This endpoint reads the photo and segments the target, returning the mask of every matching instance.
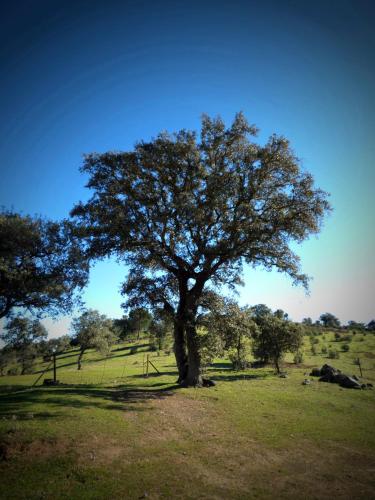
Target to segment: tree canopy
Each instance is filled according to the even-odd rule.
[[[73,341],[80,349],[77,364],[80,371],[82,364],[82,358],[84,353],[87,349],[94,348],[100,351],[104,354],[108,353],[112,344],[116,341],[116,336],[112,328],[112,321],[104,315],[95,310],[87,310],[72,321],[72,328],[75,335]]]
[[[124,289],[127,293],[142,288],[144,295],[164,305],[174,317],[175,352],[180,382],[189,385],[201,384],[200,363],[196,327],[198,307],[205,289],[224,285],[235,286],[239,283],[244,263],[269,269],[274,267],[290,276],[294,282],[307,286],[308,277],[300,271],[298,256],[289,248],[292,241],[301,242],[311,234],[318,232],[324,215],[330,209],[326,193],[315,187],[312,176],[301,169],[297,158],[284,137],[273,135],[263,146],[253,141],[257,131],[239,112],[229,128],[218,118],[203,116],[200,140],[195,132],[183,130],[175,134],[161,133],[154,139],[137,143],[132,151],[87,154],[82,170],[90,176],[87,186],[94,193],[89,201],[76,205],[71,214],[76,218],[78,234],[86,239],[88,255],[94,259],[114,254],[131,268]]]
[[[88,266],[80,249],[80,241],[73,234],[70,223],[64,221],[60,224],[36,217],[24,216],[9,211],[0,212],[0,317],[9,317],[15,308],[22,308],[35,313],[47,312],[52,315],[61,312],[69,312],[74,302],[74,292],[84,286],[87,280]]]
[[[331,313],[326,313],[322,314],[319,319],[323,325],[323,326],[331,328],[339,328],[340,326],[340,322],[338,318]]]

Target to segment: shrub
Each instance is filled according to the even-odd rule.
[[[311,350],[311,354],[315,356],[316,354],[317,356],[317,350],[315,346],[316,345],[312,345]]]
[[[336,332],[334,335],[336,341],[340,341],[341,339],[341,337],[340,333]]]
[[[139,346],[132,346],[130,349],[130,354],[132,355],[137,353],[138,347]]]
[[[17,367],[13,367],[9,369],[7,373],[9,375],[18,375],[19,373],[19,369]]]
[[[341,340],[347,342],[351,342],[352,340],[352,336],[350,335],[345,335],[341,337]]]
[[[350,348],[349,344],[343,344],[341,348],[343,352],[347,352],[351,349]]]
[[[339,357],[339,352],[336,350],[331,350],[333,349],[329,350],[328,354],[328,358],[333,359],[339,359],[340,355]]]
[[[364,338],[362,337],[358,339],[360,340],[358,341],[363,342],[364,340]]]
[[[299,352],[296,352],[293,359],[294,359],[294,363],[297,364],[303,363],[303,353],[301,351],[297,351]]]
[[[321,351],[323,354],[327,354],[328,350],[326,346],[323,346],[321,350]]]

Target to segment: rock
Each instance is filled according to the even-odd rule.
[[[279,373],[279,378],[288,378],[288,375],[285,373],[281,373],[280,375]]]
[[[216,386],[216,382],[212,380],[204,378],[202,378],[202,383],[203,387],[209,387]]]
[[[322,375],[321,372],[322,371],[318,368],[313,368],[310,374],[309,374],[310,376],[319,377]]]
[[[340,373],[335,375],[333,380],[334,382],[339,384],[340,386],[345,388],[362,389],[361,385],[358,381],[351,377],[347,375]]]
[[[302,383],[302,385],[310,385],[311,383],[311,381],[309,379],[305,379]]]
[[[324,375],[341,373],[341,371],[327,364],[325,364],[321,369],[321,375],[324,376]]]

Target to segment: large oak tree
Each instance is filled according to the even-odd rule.
[[[257,131],[239,112],[228,129],[220,118],[203,117],[200,140],[195,132],[183,130],[175,134],[161,133],[152,141],[136,143],[133,151],[86,155],[82,170],[89,175],[88,188],[94,192],[88,203],[79,203],[73,210],[81,236],[86,238],[88,254],[93,259],[113,254],[130,267],[127,289],[141,282],[158,301],[162,300],[174,319],[175,352],[180,382],[187,385],[201,385],[200,358],[196,325],[199,305],[206,287],[238,283],[244,263],[269,269],[274,267],[290,276],[295,283],[307,284],[307,277],[300,272],[298,256],[289,248],[292,241],[302,242],[311,234],[319,231],[321,221],[329,206],[326,193],[314,186],[312,175],[301,170],[299,162],[290,147],[287,139],[274,135],[263,146],[253,141]]]

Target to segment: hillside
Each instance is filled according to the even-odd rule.
[[[288,378],[277,377],[272,366],[234,372],[228,360],[218,358],[207,370],[210,378],[216,381],[216,387],[204,389],[182,389],[176,386],[176,370],[173,354],[149,352],[147,340],[116,345],[107,359],[92,351],[85,355],[81,372],[76,369],[77,352],[72,350],[59,358],[57,374],[62,385],[56,387],[32,386],[45,363],[40,362],[32,375],[0,377],[0,499],[93,498],[204,498],[208,499],[273,498],[374,498],[375,442],[375,392],[371,390],[349,390],[308,377],[310,370],[327,362],[349,374],[360,374],[354,360],[360,356],[364,381],[375,384],[375,335],[359,333],[353,336],[348,353],[342,350],[343,342],[335,341],[334,332],[326,332],[316,344],[317,355],[312,355],[309,337],[305,339],[303,364],[295,365],[290,354],[284,365]],[[148,378],[143,375],[146,354],[162,374],[157,374],[151,366]],[[341,352],[339,359],[329,359],[321,353],[322,346]],[[304,378],[309,378],[312,384],[302,385]],[[50,371],[39,381],[52,375]]]

